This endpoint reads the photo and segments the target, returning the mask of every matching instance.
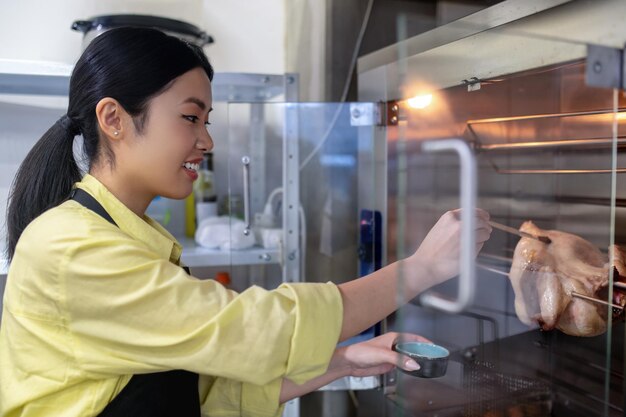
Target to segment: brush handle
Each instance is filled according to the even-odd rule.
[[[538,240],[542,242],[548,244],[552,242],[548,237],[544,236],[535,236],[529,233],[521,231],[512,227],[501,224],[493,221],[489,221],[489,223],[493,228],[522,237]]]

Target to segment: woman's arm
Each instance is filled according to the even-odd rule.
[[[429,232],[415,253],[409,257],[389,265],[365,277],[339,285],[339,289],[343,300],[343,321],[340,340],[344,340],[357,334],[383,319],[394,311],[401,305],[407,302],[425,290],[458,274],[460,251],[460,210],[454,210],[444,214]],[[476,254],[481,249],[483,244],[489,239],[491,228],[488,223],[489,215],[485,210],[476,209]],[[397,297],[402,293],[402,298]]]
[[[403,341],[419,341],[423,342],[428,340],[420,336],[412,334],[402,334],[390,332],[367,341],[347,346],[336,348],[326,373],[301,385],[297,385],[288,379],[283,379],[280,397],[281,404],[295,398],[316,390],[342,377],[349,376],[363,377],[383,374],[390,371],[398,366],[410,371],[419,369],[418,364],[408,357],[397,353],[391,349],[395,340],[401,337]]]

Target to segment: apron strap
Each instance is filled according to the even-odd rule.
[[[200,417],[201,413],[198,385],[198,374],[182,370],[174,370],[163,372],[134,375],[128,383],[122,390],[103,410],[97,417]]]
[[[79,188],[76,188],[71,191],[70,198],[76,201],[85,207],[93,211],[114,225],[118,226],[109,214],[95,198],[85,191]]]

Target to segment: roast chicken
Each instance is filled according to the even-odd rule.
[[[552,230],[543,230],[528,220],[518,229],[534,236],[547,236],[552,242],[547,244],[532,238],[522,238],[516,246],[509,276],[515,293],[515,310],[520,320],[528,325],[539,324],[543,330],[558,329],[567,334],[575,336],[595,336],[606,332],[608,306],[572,296],[572,292],[607,301],[610,270],[614,268],[614,281],[626,276],[625,255],[617,245],[611,248],[613,261],[611,266],[609,256],[584,239],[573,234]],[[613,302],[622,306],[626,303],[626,298],[622,292],[616,289],[614,293]]]

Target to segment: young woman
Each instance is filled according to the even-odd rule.
[[[124,28],[109,31],[94,39],[78,61],[71,77],[68,112],[43,135],[25,159],[16,177],[8,211],[8,255],[11,260],[5,294],[0,337],[0,415],[5,416],[235,416],[278,416],[282,403],[345,375],[375,375],[399,366],[414,370],[416,363],[390,350],[396,334],[387,334],[364,343],[337,349],[336,344],[375,324],[397,308],[396,294],[398,267],[408,271],[404,286],[407,300],[458,273],[459,225],[455,212],[445,213],[412,256],[361,279],[337,286],[333,284],[286,284],[271,292],[253,286],[239,295],[212,280],[198,280],[188,275],[180,265],[181,247],[173,237],[144,213],[153,197],[183,198],[190,194],[203,153],[214,145],[206,127],[212,107],[211,84],[213,70],[200,49],[152,29]],[[89,171],[82,179],[73,155],[74,137],[81,134]],[[478,210],[477,250],[489,238],[488,214]],[[424,340],[416,335],[403,335],[410,340]]]

